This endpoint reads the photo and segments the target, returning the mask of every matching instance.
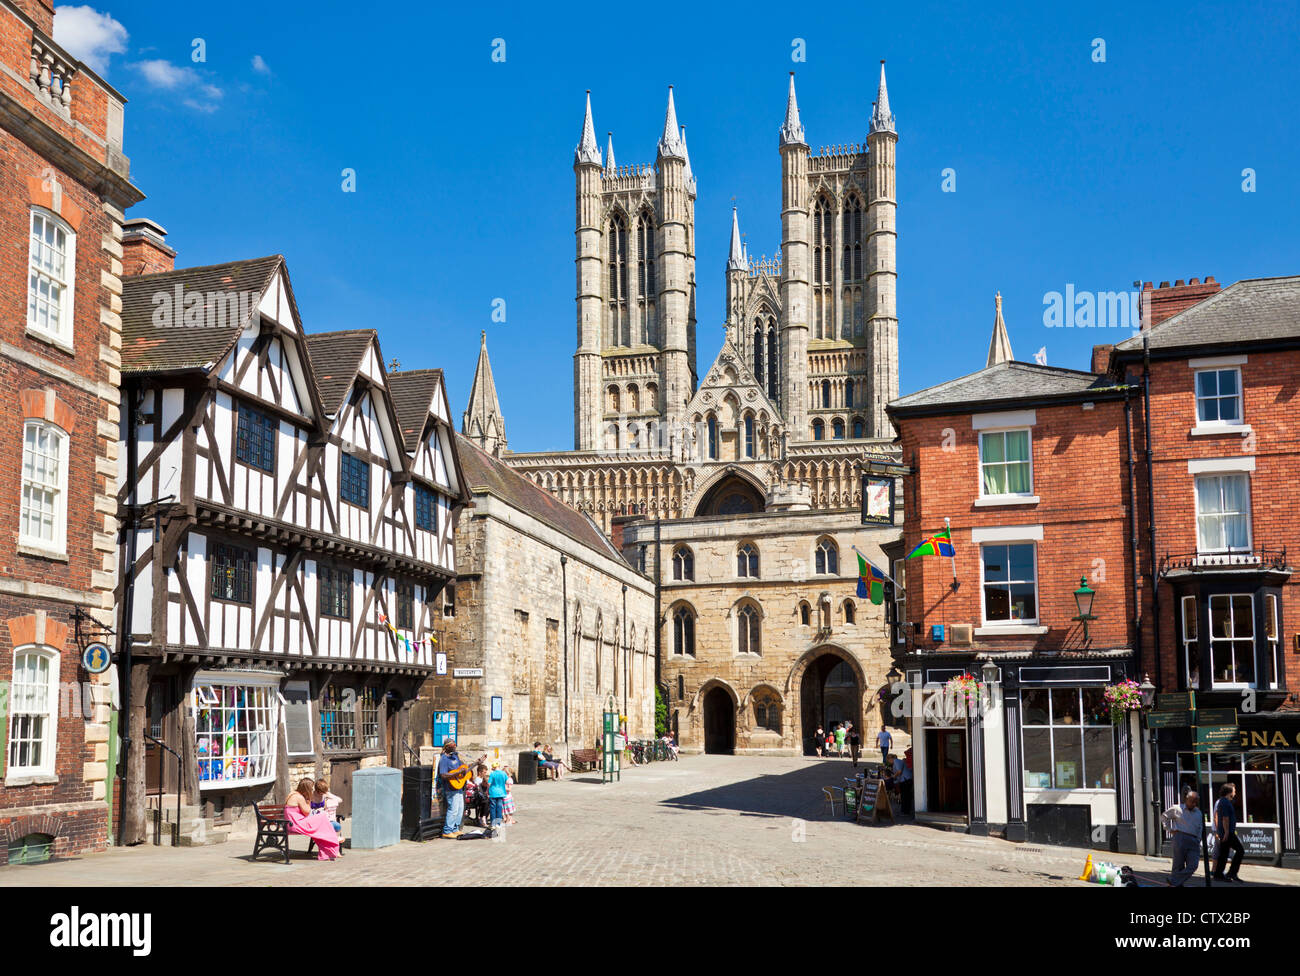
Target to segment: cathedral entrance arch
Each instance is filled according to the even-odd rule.
[[[819,725],[827,732],[836,722],[851,721],[860,731],[864,730],[862,703],[865,684],[861,667],[855,659],[837,647],[827,646],[812,650],[797,664],[792,678],[797,676],[799,683],[801,738],[804,754],[813,754],[815,733]]]
[[[697,517],[756,513],[764,511],[765,501],[763,493],[751,480],[734,473],[724,477],[706,491],[693,514]]]
[[[705,695],[703,704],[704,744],[705,752],[711,754],[734,754],[735,738],[735,722],[736,704],[727,690],[720,686],[715,686]]]

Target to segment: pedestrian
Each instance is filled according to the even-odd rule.
[[[1220,797],[1216,804],[1214,814],[1214,827],[1218,842],[1213,878],[1231,882],[1240,880],[1238,874],[1241,862],[1244,855],[1244,848],[1236,833],[1237,813],[1234,801],[1236,790],[1235,784],[1228,783],[1221,788]],[[1224,872],[1229,850],[1233,851],[1231,865],[1226,876]]]
[[[1183,803],[1172,806],[1161,815],[1161,822],[1165,829],[1173,833],[1173,856],[1169,886],[1181,887],[1195,874],[1200,855],[1204,829],[1204,815],[1198,808],[1199,800],[1197,791],[1189,789],[1184,794]]]
[[[837,756],[842,758],[844,750],[846,732],[843,722],[836,724],[835,735],[835,745]]]
[[[899,777],[899,789],[902,808],[902,813],[906,816],[912,816],[914,800],[913,759],[913,751],[911,745],[904,752],[904,768]]]
[[[880,750],[882,758],[882,765],[887,764],[889,751],[892,749],[892,737],[888,730],[882,727],[881,731],[877,734],[877,746]]]
[[[825,745],[826,734],[822,725],[819,722],[814,738],[814,746],[817,757],[822,758]]]
[[[516,809],[516,804],[513,795],[513,787],[515,779],[513,770],[509,767],[504,767],[507,775],[506,786],[506,797],[504,806],[505,822],[506,825],[515,825],[517,822],[514,816]]]
[[[861,738],[859,730],[853,723],[849,723],[849,731],[848,738],[853,767],[857,768],[861,745]]]
[[[447,739],[442,745],[442,753],[437,766],[438,785],[444,812],[444,822],[442,836],[447,839],[455,839],[462,835],[461,825],[464,813],[464,786],[468,779],[469,770],[458,754],[456,743],[453,739]],[[459,786],[452,784],[453,777],[457,780]]]
[[[494,830],[501,825],[505,817],[504,810],[506,798],[508,794],[507,785],[508,778],[499,761],[493,761],[491,771],[488,777],[488,794],[490,805],[490,825]]]

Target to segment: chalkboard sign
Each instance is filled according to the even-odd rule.
[[[1246,856],[1253,857],[1272,857],[1276,855],[1277,849],[1278,828],[1246,824],[1239,824],[1236,829],[1237,835],[1242,844]]]

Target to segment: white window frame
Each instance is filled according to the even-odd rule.
[[[1193,390],[1195,402],[1195,426],[1202,431],[1214,428],[1236,428],[1245,424],[1244,411],[1244,392],[1240,367],[1234,365],[1208,365],[1193,371]],[[1237,392],[1234,397],[1228,397],[1217,393],[1211,397],[1200,395],[1200,375],[1212,373],[1216,375],[1216,390],[1218,386],[1217,374],[1232,372],[1236,377]],[[1201,404],[1210,400],[1219,401],[1230,398],[1236,398],[1238,419],[1232,420],[1215,419],[1211,420],[1202,419]]]
[[[1082,704],[1082,692],[1087,686],[1065,685],[1021,689],[1021,716],[1026,714],[1024,694],[1034,691],[1046,691],[1048,703],[1048,725],[1021,722],[1021,757],[1027,756],[1024,739],[1026,731],[1047,730],[1051,760],[1050,776],[1054,779],[1057,771],[1056,756],[1056,730],[1078,729],[1080,737],[1080,760],[1082,785],[1077,787],[1031,786],[1026,782],[1030,771],[1026,768],[1022,774],[1026,779],[1024,786],[1025,791],[1044,792],[1072,792],[1115,793],[1119,783],[1117,764],[1117,745],[1113,726],[1108,722],[1101,724],[1089,724]],[[1090,777],[1087,765],[1086,730],[1110,729],[1111,766],[1113,781],[1111,786],[1087,786]],[[1071,690],[1078,696],[1080,721],[1078,725],[1057,724],[1054,720],[1052,698],[1055,691]]]
[[[1264,621],[1265,630],[1264,637],[1270,648],[1272,663],[1272,671],[1269,688],[1274,690],[1279,687],[1278,676],[1283,665],[1283,660],[1281,652],[1281,631],[1277,595],[1268,592],[1264,597],[1265,604]],[[1268,633],[1271,624],[1272,634]]]
[[[1041,619],[1041,611],[1039,591],[1037,547],[1037,541],[1030,539],[993,539],[980,542],[979,564],[980,570],[980,604],[982,628],[1007,628],[1037,627]],[[1028,545],[1031,549],[1034,561],[1033,570],[1034,596],[1036,615],[1033,619],[988,620],[987,615],[987,608],[984,572],[983,548],[987,545],[1002,546]],[[1007,585],[1018,582],[1026,582],[1017,580],[1008,580]]]
[[[1199,688],[1200,671],[1202,664],[1200,660],[1198,601],[1197,596],[1187,595],[1180,599],[1181,629],[1184,660],[1184,671],[1188,688],[1194,690]],[[1198,660],[1196,680],[1194,680],[1189,658],[1194,647]],[[1191,624],[1189,637],[1189,619]]]
[[[76,277],[76,234],[70,225],[56,214],[43,207],[32,207],[29,212],[28,229],[29,254],[27,268],[27,331],[34,336],[54,343],[71,351],[73,347],[74,304]],[[38,217],[49,222],[64,233],[65,240],[63,277],[59,278],[37,265],[34,223]],[[34,274],[57,285],[62,289],[59,305],[58,326],[53,330],[37,325],[35,311],[36,297],[32,279]]]
[[[195,675],[189,702],[194,722],[194,748],[200,771],[199,790],[235,789],[275,782],[278,751],[278,727],[281,716],[281,706],[279,698],[280,677],[268,674],[213,671],[201,671]],[[198,754],[199,739],[206,736],[219,737],[223,740],[223,755],[215,758],[226,760],[224,740],[228,737],[224,727],[219,731],[200,731],[200,705],[225,709],[219,692],[217,703],[209,705],[210,697],[207,693],[210,688],[216,686],[266,690],[267,704],[258,708],[266,711],[269,722],[268,728],[247,732],[248,736],[265,735],[270,751],[263,751],[259,757],[263,773],[259,775],[227,778],[223,774],[221,778],[203,778],[203,762],[213,760],[211,753]],[[252,762],[252,756],[246,756],[246,761]]]
[[[1252,667],[1256,680],[1251,682],[1220,682],[1215,679],[1216,643],[1227,644],[1227,653],[1232,654],[1234,679],[1239,671],[1236,659],[1236,652],[1232,645],[1245,639],[1238,637],[1216,638],[1214,634],[1214,611],[1216,599],[1226,599],[1230,619],[1233,623],[1232,634],[1236,635],[1234,601],[1235,597],[1245,596],[1250,607],[1251,619],[1250,644],[1251,664],[1255,664],[1255,654],[1258,640],[1257,623],[1255,619],[1255,602],[1253,594],[1233,593],[1218,593],[1209,595],[1207,612],[1209,653],[1208,665],[1210,669],[1211,686],[1212,690],[1244,690],[1258,687],[1258,670]]]
[[[982,429],[978,430],[979,476],[979,498],[995,500],[1029,500],[1034,498],[1033,434],[1032,427],[1025,426]],[[1028,465],[1029,473],[1029,490],[1024,492],[989,493],[985,491],[984,471],[987,464],[1001,465],[1004,469],[1011,463]],[[1023,462],[1017,461],[986,462],[983,447],[985,436],[1001,435],[1004,439],[1004,457],[1005,455],[1005,438],[1006,434],[1024,432],[1027,439],[1027,460]]]
[[[909,623],[906,619],[906,559],[897,559],[893,561],[894,595],[896,632],[894,638],[896,644],[906,644],[906,639],[905,629]]]
[[[20,480],[19,519],[19,545],[45,551],[55,555],[66,555],[68,473],[70,454],[70,437],[66,431],[54,424],[43,420],[29,419],[24,423]],[[28,520],[26,498],[29,480],[26,476],[28,448],[28,432],[35,429],[41,429],[53,435],[58,453],[58,484],[52,489],[57,493],[54,502],[53,525],[54,537],[49,540],[27,534],[26,527]],[[43,483],[38,490],[45,491],[52,490]]]
[[[1253,552],[1253,509],[1251,469],[1238,468],[1230,469],[1216,469],[1202,471],[1193,471],[1192,485],[1193,509],[1195,520],[1196,539],[1198,556],[1232,553],[1241,555],[1243,560],[1248,560]],[[1235,513],[1245,518],[1246,530],[1246,547],[1229,550],[1227,547],[1211,548],[1204,546],[1201,525],[1202,514],[1199,507],[1200,493],[1196,488],[1201,478],[1221,478],[1241,477],[1246,479],[1246,509],[1244,513]],[[1210,512],[1210,517],[1224,518],[1223,514]]]
[[[11,659],[13,679],[10,683],[4,760],[5,784],[12,785],[35,778],[47,778],[56,776],[56,756],[58,744],[58,715],[61,654],[49,645],[27,644],[14,649]],[[19,711],[20,697],[17,679],[19,657],[35,656],[47,662],[47,685],[45,691],[46,698],[44,711],[28,710]],[[41,737],[41,763],[21,766],[12,762],[15,739],[15,720],[28,715],[41,716],[46,720]]]

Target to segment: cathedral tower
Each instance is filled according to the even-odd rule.
[[[603,163],[595,138],[589,95],[581,140],[575,152],[577,279],[577,351],[575,355],[575,450],[646,450],[667,443],[667,434],[695,389],[694,207],[696,190],[683,130],[678,125],[671,87],[655,164],[616,165],[611,132]]]
[[[809,150],[799,116],[793,72],[791,71],[785,121],[780,130],[779,144],[782,166],[782,253],[780,293],[783,314],[780,322],[781,385],[780,408],[794,440],[805,440],[808,435],[808,359],[810,298],[809,277],[808,178]]]
[[[871,168],[870,201],[868,212],[868,298],[870,310],[868,330],[871,373],[869,394],[870,424],[874,437],[890,436],[891,427],[885,413],[885,406],[898,396],[898,323],[896,301],[896,281],[897,277],[895,217],[896,213],[895,148],[898,139],[886,89],[885,63],[882,59],[876,101],[867,138]]]

